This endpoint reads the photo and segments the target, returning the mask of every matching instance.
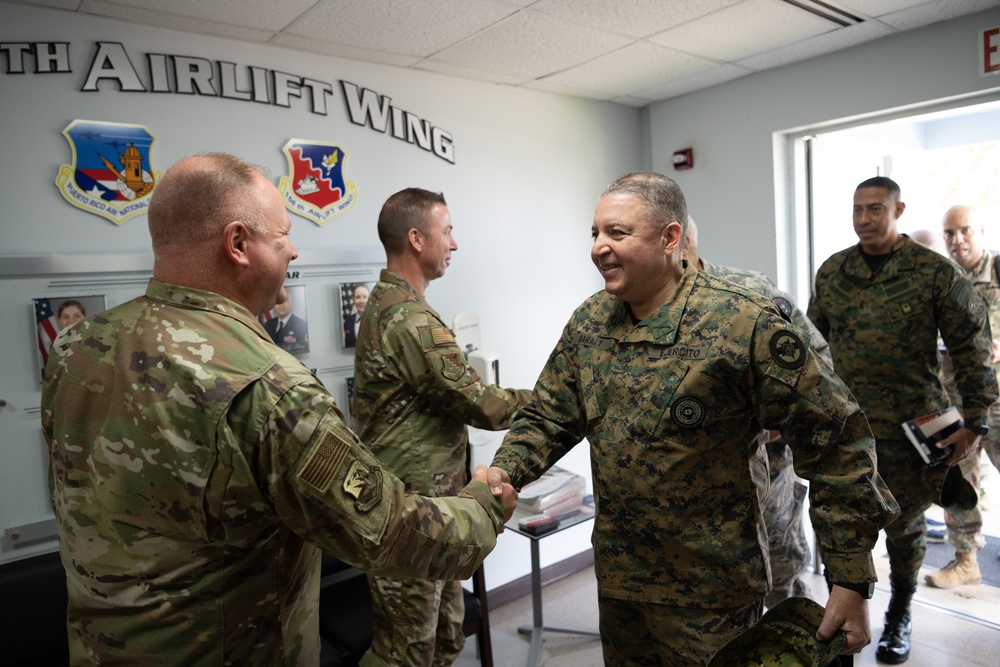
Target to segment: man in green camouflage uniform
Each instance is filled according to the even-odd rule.
[[[383,204],[377,228],[388,259],[361,318],[355,357],[355,411],[357,431],[386,469],[404,480],[407,491],[433,497],[453,494],[464,486],[467,474],[468,425],[496,431],[508,427],[515,412],[530,399],[530,391],[511,390],[485,384],[467,362],[451,331],[423,297],[431,281],[443,276],[457,245],[453,237],[451,218],[443,195],[411,187],[393,195]],[[366,665],[451,666],[464,646],[464,599],[461,582],[369,575],[376,621],[372,645],[361,661]]]
[[[461,578],[469,576],[491,550],[517,496],[505,488],[502,506],[485,485],[485,465],[458,498],[428,499],[409,494],[349,430],[329,394],[299,361],[273,343],[256,317],[286,297],[283,285],[288,263],[298,255],[288,238],[290,223],[280,194],[258,168],[225,154],[205,154],[179,161],[157,184],[148,213],[155,263],[145,295],[82,321],[61,333],[52,349],[42,395],[41,421],[51,458],[49,483],[69,592],[68,629],[72,664],[195,666],[251,665],[315,667],[319,661],[318,606],[321,548],[358,567],[390,574]]]
[[[808,487],[800,481],[794,473],[792,452],[786,440],[779,433],[767,431],[765,447],[767,457],[769,486],[762,488],[764,522],[767,529],[769,569],[772,581],[771,590],[765,598],[765,606],[772,608],[784,599],[795,596],[810,596],[810,587],[800,576],[809,566],[811,551],[803,523],[802,511]],[[694,220],[689,217],[684,242],[684,258],[700,270],[751,290],[770,299],[786,317],[808,334],[808,346],[832,367],[832,363],[827,342],[796,304],[791,296],[780,290],[762,273],[707,263],[700,257],[698,247],[698,230]]]
[[[876,577],[871,555],[880,527],[895,515],[895,504],[875,470],[873,442],[862,413],[839,378],[806,347],[804,332],[781,316],[773,301],[696,269],[680,257],[687,208],[678,184],[661,174],[639,172],[621,178],[607,188],[596,206],[591,257],[605,280],[606,289],[589,298],[573,313],[535,386],[535,400],[520,411],[489,469],[491,483],[511,479],[517,488],[536,479],[584,437],[589,441],[596,509],[594,541],[604,659],[607,665],[705,665],[716,650],[758,620],[769,585],[766,533],[759,496],[763,429],[780,430],[792,445],[797,473],[811,481],[811,514],[834,585],[819,636],[827,640],[839,630],[847,633],[846,653],[857,653],[870,639],[865,596]]]
[[[943,236],[949,254],[987,303],[991,333],[993,337],[991,360],[996,371],[1000,374],[1000,277],[997,271],[995,255],[985,249],[985,227],[975,218],[975,211],[968,206],[958,205],[950,208],[943,218]],[[979,583],[982,579],[976,553],[985,545],[982,535],[982,515],[977,504],[962,520],[945,510],[945,520],[949,540],[955,548],[955,558],[940,570],[925,576],[927,583],[940,588],[950,588],[961,585]],[[994,465],[1000,467],[1000,404],[995,403],[989,408],[988,421],[991,431],[980,443]],[[963,475],[976,490],[980,489],[981,450],[977,451],[959,463]],[[954,401],[962,410],[961,395],[954,390],[954,375],[950,355],[946,354],[942,361],[942,378]]]
[[[954,263],[897,232],[897,219],[905,210],[898,184],[884,176],[862,181],[854,195],[853,222],[860,244],[831,255],[819,269],[808,315],[830,343],[836,372],[844,379],[863,408],[877,442],[878,469],[901,507],[900,518],[886,528],[892,595],[876,657],[893,665],[903,662],[909,657],[911,624],[910,605],[926,549],[924,511],[934,502],[947,506],[952,501],[941,497],[947,475],[953,475],[948,484],[964,484],[957,468],[950,468],[975,450],[990,405],[997,399],[997,381],[990,359],[991,342],[985,304]],[[938,332],[954,361],[958,389],[964,400],[965,427],[939,443],[956,446],[943,465],[927,467],[901,429],[901,423],[948,406],[948,399],[939,376]]]

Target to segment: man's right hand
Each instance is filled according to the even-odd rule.
[[[501,469],[494,467],[487,470],[485,465],[481,464],[476,467],[471,479],[485,483],[489,486],[493,494],[501,498],[504,509],[504,523],[509,521],[517,505],[518,494],[511,484],[509,475]],[[503,532],[502,526],[499,532]]]

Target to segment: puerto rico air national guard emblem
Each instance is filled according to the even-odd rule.
[[[289,176],[280,178],[279,190],[284,196],[286,208],[293,213],[312,220],[321,226],[352,208],[357,198],[357,190],[353,181],[344,181],[344,162],[347,156],[342,147],[332,143],[295,139],[290,139],[282,149],[287,159]]]
[[[162,172],[153,172],[150,159],[152,145],[156,140],[144,126],[84,120],[75,120],[62,131],[71,146],[72,164],[60,166],[56,180],[57,188],[69,203],[88,212],[105,218],[119,225],[136,215],[145,213],[156,181]]]

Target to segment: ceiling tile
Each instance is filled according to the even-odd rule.
[[[395,0],[326,0],[305,16],[288,27],[287,32],[316,39],[370,50],[427,57],[476,33],[519,10],[515,7],[486,0],[409,0],[402,2]]]
[[[831,3],[858,15],[875,18],[894,12],[919,5],[926,4],[929,0],[836,0],[836,2]],[[950,1],[954,4],[961,4],[952,0]]]
[[[316,0],[237,0],[127,0],[127,2],[87,2],[80,8],[86,13],[100,13],[107,16],[122,16],[111,12],[114,6],[120,7],[122,12],[137,10],[145,10],[165,15],[206,20],[221,24],[229,24],[254,28],[261,30],[280,31],[302,13],[315,4]],[[94,10],[95,4],[103,7],[100,12]]]
[[[544,80],[563,85],[608,92],[617,95],[625,95],[649,88],[665,80],[681,78],[715,67],[717,63],[644,42],[638,42],[583,64],[545,78]]]
[[[741,3],[651,37],[649,41],[692,54],[723,61],[734,61],[832,31],[837,25],[816,15],[776,0],[747,0]]]
[[[752,71],[737,65],[727,64],[680,79],[669,81],[642,91],[637,91],[636,95],[640,97],[647,97],[654,100],[661,100],[706,88],[737,79],[752,73]]]
[[[47,7],[66,10],[75,11],[79,8],[82,0],[18,0],[23,4],[27,4]]]
[[[867,21],[865,22],[820,35],[812,39],[800,42],[737,61],[741,65],[756,70],[763,70],[805,60],[844,49],[887,36],[897,31],[879,21]]]
[[[213,21],[205,19],[171,14],[118,4],[93,0],[84,6],[86,13],[114,18],[133,23],[229,38],[252,42],[265,42],[273,36],[273,31]]]
[[[401,67],[410,67],[419,62],[420,58],[416,56],[411,56],[375,51],[332,43],[292,34],[280,33],[272,38],[269,43],[308,52],[321,54],[329,56],[373,63],[384,64]]]
[[[484,82],[509,85],[520,85],[532,80],[522,76],[515,76],[469,68],[446,62],[434,60],[422,60],[413,68],[421,70]]]
[[[999,6],[1000,2],[996,0],[962,0],[962,2],[929,2],[883,16],[880,20],[900,30],[910,30],[941,21]]]
[[[550,14],[601,30],[637,38],[646,37],[742,1],[738,0],[633,0],[629,2],[610,2],[606,0],[539,0],[531,9]]]
[[[631,41],[626,38],[571,24],[561,19],[529,10],[517,14],[434,56],[433,60],[448,62],[482,70],[532,78],[537,78],[560,71],[624,46]]]
[[[544,80],[535,80],[527,83],[521,87],[542,92],[591,99],[606,101],[611,99],[613,95],[603,92],[562,85],[558,83]]]

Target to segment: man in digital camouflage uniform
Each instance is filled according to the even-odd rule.
[[[985,248],[985,227],[976,218],[974,209],[963,205],[950,207],[943,219],[943,237],[949,254],[987,303],[992,340],[992,362],[996,371],[1000,374],[1000,278],[997,271],[995,256]],[[982,515],[978,504],[961,520],[946,510],[945,519],[949,540],[956,550],[955,558],[940,570],[926,575],[926,582],[938,588],[952,588],[959,585],[979,583],[982,579],[976,553],[985,545],[982,535]],[[1000,404],[994,403],[989,409],[988,422],[991,432],[980,442],[993,464],[1000,467]],[[959,463],[963,475],[976,490],[980,489],[981,450],[977,449],[973,454]],[[942,362],[942,379],[961,411],[961,396],[954,389],[954,374],[950,356],[946,352]]]
[[[661,174],[639,172],[610,184],[598,202],[592,229],[592,259],[605,280],[605,289],[586,300],[572,315],[535,386],[535,400],[520,411],[489,469],[491,483],[511,478],[516,488],[535,480],[584,437],[590,445],[596,512],[593,538],[604,658],[607,665],[705,665],[717,649],[758,620],[768,588],[767,543],[759,494],[763,428],[781,431],[791,443],[797,473],[811,481],[811,514],[834,585],[819,635],[826,640],[839,630],[846,633],[845,653],[857,653],[870,639],[865,596],[876,577],[871,555],[880,527],[894,516],[896,505],[875,470],[873,442],[862,413],[839,378],[806,347],[804,331],[786,320],[769,299],[695,269],[681,258],[687,204],[677,184]]]
[[[837,374],[844,379],[865,412],[877,443],[878,469],[901,507],[900,517],[886,528],[886,546],[889,557],[891,596],[876,657],[885,663],[900,664],[909,658],[911,626],[910,606],[926,549],[924,512],[934,502],[950,507],[955,498],[942,496],[943,489],[972,492],[954,466],[975,450],[991,404],[997,399],[997,381],[990,359],[991,342],[985,303],[955,264],[939,254],[909,239],[897,231],[897,220],[905,208],[898,185],[887,177],[876,177],[860,183],[854,194],[853,223],[860,243],[830,256],[818,270],[808,315],[829,342]],[[965,427],[942,441],[939,446],[954,445],[954,450],[940,466],[927,466],[901,429],[901,423],[946,407],[949,401],[941,382],[938,343],[939,332],[954,361],[958,390],[964,400]]]
[[[795,596],[809,596],[811,591],[807,583],[800,576],[809,566],[811,551],[802,518],[802,511],[808,487],[798,480],[794,472],[791,448],[778,432],[767,431],[765,447],[767,457],[769,486],[761,490],[765,493],[763,512],[768,539],[769,565],[772,588],[765,598],[765,606],[772,608],[784,599]],[[780,290],[762,273],[707,263],[699,256],[698,229],[693,219],[689,217],[684,239],[684,259],[702,271],[749,289],[770,299],[787,318],[808,334],[808,347],[832,367],[832,363],[827,342],[796,304],[790,295]]]
[[[423,298],[430,282],[443,276],[458,245],[453,238],[450,214],[443,195],[411,187],[388,197],[378,217],[378,232],[388,259],[361,318],[355,357],[355,414],[358,433],[388,470],[402,478],[409,492],[430,496],[451,495],[464,486],[467,472],[468,425],[496,431],[508,427],[515,412],[530,399],[530,392],[487,385],[469,365],[449,328]],[[464,599],[461,582],[369,575],[376,620],[373,644],[362,660],[363,665],[451,666],[463,648]]]
[[[356,566],[389,574],[459,578],[470,576],[491,549],[517,497],[507,488],[501,504],[485,485],[485,465],[457,498],[428,499],[409,494],[348,429],[330,395],[299,361],[273,343],[256,317],[285,298],[283,284],[288,264],[298,255],[288,236],[290,224],[280,193],[256,167],[226,154],[204,154],[179,161],[158,182],[147,213],[154,255],[153,276],[145,295],[82,321],[62,333],[52,349],[42,394],[41,421],[51,458],[49,483],[69,592],[68,629],[72,664],[216,667],[242,665],[315,667],[319,662],[318,606],[321,548]]]

